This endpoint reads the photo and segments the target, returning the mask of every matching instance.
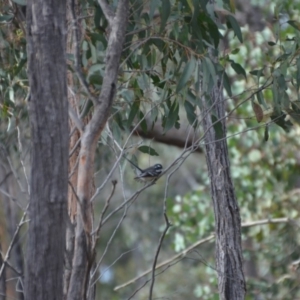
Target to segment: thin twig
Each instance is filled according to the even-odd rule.
[[[71,171],[69,175],[68,179],[71,179],[75,172],[77,167],[78,167],[79,161],[79,155],[78,155],[75,163],[72,170]]]
[[[75,0],[71,0],[70,3],[70,9],[71,13],[74,36],[74,47],[75,51],[74,56],[74,60],[75,70],[81,84],[83,88],[87,94],[89,98],[89,99],[93,101],[94,105],[97,103],[97,98],[92,95],[90,90],[89,89],[88,84],[82,72],[80,65],[80,60],[79,39],[79,32],[75,11]]]
[[[165,261],[161,263],[156,266],[156,270],[170,264],[171,263],[177,259],[184,257],[190,252],[196,248],[197,247],[210,241],[214,239],[215,235],[213,234],[209,236],[196,242],[184,250]],[[256,221],[246,222],[241,224],[241,227],[245,228],[250,227],[269,224],[291,223],[292,225],[295,221],[295,220],[288,218],[277,218],[273,219],[265,219]],[[133,283],[134,283],[142,278],[152,272],[152,268],[150,268],[138,276],[121,285],[115,287],[113,291],[116,291],[125,287]]]
[[[106,1],[107,0],[98,0],[98,2],[105,16],[105,17],[109,23],[110,25],[111,26],[112,26],[114,17],[115,15],[113,11],[109,5]]]
[[[27,194],[26,191],[23,186],[19,177],[15,168],[14,167],[12,162],[6,150],[5,149],[6,157],[6,158],[9,164],[9,166],[19,186],[22,193],[25,194],[29,195],[27,190]]]
[[[18,141],[20,156],[20,160],[23,170],[27,185],[28,195],[30,195],[30,186],[26,170],[24,162],[22,158],[23,150],[23,148],[21,138],[21,132],[19,126],[17,126],[17,133]]]
[[[125,209],[121,218],[115,228],[108,241],[101,257],[94,271],[91,276],[92,280],[95,276],[96,272],[99,268],[107,252],[109,247],[112,242],[115,235],[117,231],[121,225],[127,214],[127,207],[125,207]],[[92,286],[97,282],[95,281],[90,285]]]
[[[103,221],[104,214],[105,214],[109,206],[110,202],[111,199],[114,194],[117,182],[117,180],[113,180],[112,183],[112,188],[111,193],[107,199],[105,203],[104,208],[102,210],[99,220],[98,225],[95,231],[90,234],[92,235],[96,234],[95,243],[94,248],[96,245],[97,240],[99,237],[99,232],[101,228]]]
[[[80,131],[81,135],[84,130],[84,125],[82,121],[78,116],[76,112],[74,110],[71,105],[69,105],[68,110],[69,115],[71,118],[73,122],[77,128]]]
[[[115,170],[118,165],[124,154],[124,152],[131,136],[133,135],[133,133],[144,119],[148,116],[154,107],[155,107],[159,106],[157,105],[153,107],[152,107],[136,125],[130,133],[125,142],[123,148],[120,149],[120,153],[118,158],[103,182],[100,187],[97,188],[94,194],[90,200],[90,202],[93,202],[97,196],[106,184]],[[109,128],[107,122],[106,126]]]
[[[17,237],[21,227],[22,227],[22,225],[26,223],[25,219],[27,215],[27,211],[29,206],[29,204],[28,204],[19,223],[16,229],[10,244],[5,256],[5,257],[2,264],[0,271],[0,279],[2,275],[7,261],[9,259],[11,251],[15,243],[15,241]]]
[[[0,193],[1,193],[8,198],[17,204],[19,207],[20,209],[21,207],[22,211],[24,211],[24,207],[22,207],[22,205],[18,202],[17,198],[13,197],[12,195],[8,193],[3,189],[0,187]]]
[[[81,141],[81,137],[79,137],[79,138],[76,142],[72,149],[71,150],[69,154],[69,158],[70,157],[72,156],[79,145]]]
[[[134,291],[128,299],[129,300],[133,298],[147,283],[151,281],[151,279],[146,280],[140,287],[139,287]],[[171,267],[181,261],[183,258],[178,259],[180,260],[174,261],[170,264],[167,266],[162,270],[155,275],[158,276],[163,273]]]
[[[161,247],[166,234],[171,225],[169,221],[167,215],[165,210],[164,215],[166,226],[160,238],[157,249],[155,255],[152,268],[152,275],[150,288],[149,293],[149,300],[152,300],[152,297],[155,280],[155,273],[157,262],[158,257],[160,252]]]

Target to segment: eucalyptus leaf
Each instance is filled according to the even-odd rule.
[[[190,61],[187,62],[179,80],[176,89],[176,93],[177,93],[183,89],[186,85],[191,77],[195,69],[196,60],[192,57]]]
[[[156,150],[148,146],[144,145],[142,147],[141,145],[138,149],[140,152],[148,154],[151,156],[159,156],[159,154],[155,151]]]
[[[289,120],[286,120],[286,117],[287,115],[281,111],[278,113],[274,114],[271,116],[270,117],[273,122],[282,128],[287,132],[289,132],[293,125]]]
[[[229,78],[226,72],[224,70],[223,75],[223,85],[228,95],[229,96],[231,97],[232,95],[231,86]]]
[[[177,101],[174,101],[171,107],[167,116],[165,116],[164,128],[164,132],[166,132],[172,128],[178,120],[179,118],[179,105]]]
[[[162,0],[161,13],[161,25],[160,30],[161,32],[166,29],[165,28],[166,24],[171,12],[171,5],[169,0]]]
[[[195,107],[188,101],[185,101],[184,103],[185,111],[186,109],[187,118],[189,122],[190,125],[192,125],[196,126],[195,119],[196,121],[197,116],[194,111],[195,111]]]
[[[242,75],[246,78],[244,79],[247,79],[245,70],[244,69],[241,65],[237,63],[232,61],[231,64],[231,66],[237,74]]]
[[[26,6],[26,0],[12,0],[13,2],[17,4],[22,6]]]
[[[131,109],[128,117],[127,124],[128,127],[132,126],[133,121],[135,117],[136,116],[140,106],[140,101],[135,101],[131,107]]]
[[[4,23],[8,22],[12,20],[14,16],[12,15],[4,15],[0,16],[0,23]]]
[[[238,38],[241,43],[243,43],[243,39],[241,30],[239,25],[235,18],[231,15],[227,15],[226,17],[233,30],[235,34]]]

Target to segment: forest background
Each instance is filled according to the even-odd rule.
[[[91,0],[47,1],[3,0],[0,5],[0,195],[1,202],[0,227],[1,262],[0,273],[0,299],[25,299],[50,299],[243,299],[300,299],[299,278],[299,209],[300,179],[299,132],[300,42],[300,1],[267,1],[143,0],[95,1]],[[142,169],[161,162],[166,173],[155,183],[144,185],[134,181],[135,173],[123,156],[135,161]],[[231,277],[232,261],[236,262],[240,283]],[[226,244],[230,250],[224,253],[221,246]],[[224,181],[215,180],[219,175]]]

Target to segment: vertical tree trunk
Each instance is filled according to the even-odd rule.
[[[29,300],[38,299],[57,300],[63,298],[63,273],[67,207],[68,169],[68,114],[66,72],[66,55],[65,51],[66,35],[66,0],[46,0],[42,1],[27,0],[27,35],[28,71],[31,96],[29,100],[29,108],[31,125],[32,157],[29,216],[30,220],[26,255],[27,267],[25,277],[25,298]]]
[[[225,107],[223,93],[223,87],[219,81],[210,94],[210,101],[202,97],[203,108],[203,124],[205,133],[205,138],[206,158],[211,185],[211,189],[215,218],[216,244],[216,267],[218,275],[220,300],[242,300],[245,296],[245,281],[243,272],[241,239],[241,224],[239,210],[230,173],[230,165],[226,137]],[[212,111],[218,121],[212,121]],[[208,102],[213,103],[212,106],[208,106]]]
[[[104,127],[109,116],[111,106],[112,106],[116,91],[117,76],[119,71],[119,66],[127,25],[129,14],[129,0],[119,0],[117,7],[116,12],[112,11],[105,1],[98,1],[107,18],[111,29],[108,41],[108,46],[106,52],[106,66],[101,89],[100,97],[94,103],[94,112],[91,119],[84,129],[81,139],[81,146],[79,156],[78,176],[77,187],[78,202],[77,209],[77,218],[75,236],[75,246],[72,267],[72,271],[68,293],[67,300],[83,300],[87,298],[89,274],[94,262],[93,241],[91,236],[93,219],[91,198],[93,187],[91,179],[94,174],[94,165],[95,153],[98,139]]]

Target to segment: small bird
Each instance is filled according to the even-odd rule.
[[[140,173],[137,177],[134,178],[135,180],[144,182],[151,181],[155,181],[162,172],[163,167],[162,166],[161,164],[156,164],[144,170],[140,168],[130,160],[126,157],[124,155],[124,158],[130,162]]]

